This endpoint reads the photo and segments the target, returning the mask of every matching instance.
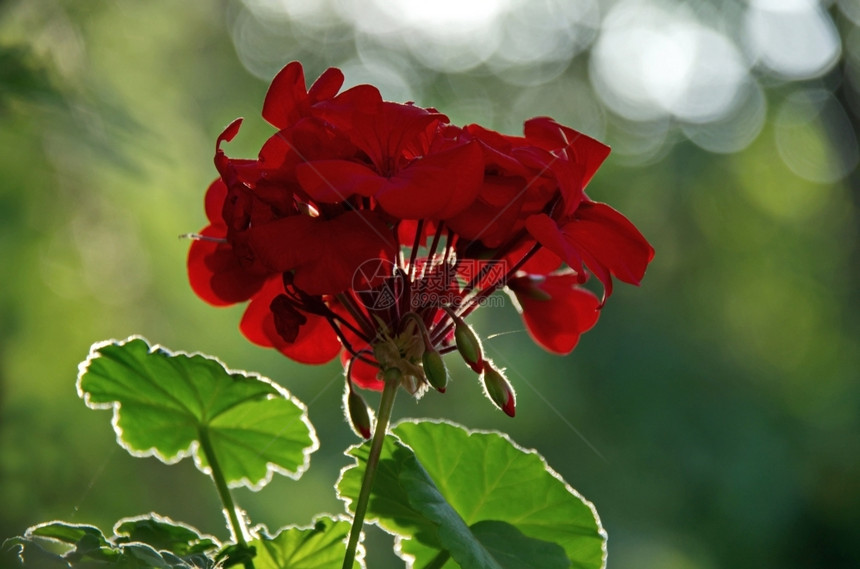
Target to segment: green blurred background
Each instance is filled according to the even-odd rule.
[[[288,523],[307,524],[317,511],[341,512],[331,488],[354,440],[340,413],[342,382],[339,366],[303,367],[244,341],[236,327],[243,308],[213,309],[191,294],[184,271],[188,242],[176,237],[204,226],[202,195],[211,178],[215,136],[237,115],[248,120],[228,153],[252,158],[272,130],[258,117],[268,81],[286,61],[301,60],[310,81],[328,66],[343,67],[349,85],[372,81],[389,99],[437,107],[458,123],[478,122],[515,135],[530,116],[546,114],[608,142],[615,150],[590,187],[590,195],[627,213],[658,250],[641,288],[618,286],[600,321],[569,358],[551,357],[532,344],[510,305],[475,314],[491,357],[506,367],[518,391],[518,418],[510,420],[485,401],[473,376],[459,372],[447,394],[400,400],[395,415],[450,418],[475,428],[504,430],[523,446],[539,449],[552,467],[595,504],[609,533],[609,566],[614,569],[811,568],[860,567],[860,362],[857,135],[860,112],[860,1],[474,0],[451,2],[317,0],[133,1],[4,0],[0,13],[0,538],[21,533],[31,524],[57,518],[109,528],[117,518],[155,511],[226,538],[214,488],[188,462],[169,467],[151,459],[133,459],[115,445],[108,413],[87,410],[75,392],[76,367],[94,341],[140,334],[169,348],[215,354],[232,367],[256,370],[280,382],[306,403],[322,444],[303,480],[276,479],[263,493],[236,492],[253,519],[274,529]],[[370,568],[397,567],[387,535],[371,530]]]

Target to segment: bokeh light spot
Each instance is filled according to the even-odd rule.
[[[838,33],[829,15],[815,2],[800,0],[781,2],[777,0],[758,0],[750,6],[745,17],[745,38],[753,59],[778,77],[789,79],[800,79],[817,77],[825,73],[838,61],[841,51],[841,44]]]
[[[653,120],[669,115],[686,122],[705,122],[718,120],[731,113],[748,75],[747,66],[734,44],[722,33],[704,26],[692,14],[648,1],[635,0],[618,3],[606,17],[603,30],[594,47],[591,63],[593,84],[605,102],[613,111],[631,120]]]
[[[792,172],[804,179],[821,183],[831,183],[839,181],[858,165],[858,142],[845,110],[832,94],[822,89],[806,89],[791,95],[782,105],[776,118],[775,129],[776,142],[781,158]]]

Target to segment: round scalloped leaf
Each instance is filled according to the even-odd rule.
[[[346,549],[345,543],[350,531],[351,521],[339,518],[319,517],[311,528],[286,527],[282,529],[272,538],[264,532],[259,532],[261,536],[248,544],[256,548],[256,555],[253,560],[255,569],[341,569]],[[353,569],[364,569],[364,548],[359,544]]]
[[[124,569],[196,569],[214,566],[214,561],[203,555],[196,555],[181,557],[168,550],[159,551],[149,544],[140,542],[116,543],[106,538],[98,528],[92,526],[56,521],[37,525],[28,529],[24,536],[13,538],[4,542],[4,549],[15,551],[17,558],[15,566],[34,569],[61,568],[72,568],[91,569],[95,567],[120,567]],[[41,546],[46,542],[54,542],[67,546],[66,551],[61,553]]]
[[[605,566],[605,535],[593,506],[556,474],[536,452],[523,450],[500,433],[474,432],[446,422],[401,422],[385,440],[367,517],[397,536],[398,552],[402,557],[414,559],[414,567],[461,567],[465,569],[508,569],[528,567],[599,569]],[[344,470],[338,483],[339,495],[351,506],[357,497],[369,448],[367,443],[351,448],[348,452],[358,463]]]
[[[77,524],[60,521],[52,521],[32,526],[27,530],[26,537],[37,537],[44,538],[70,545],[73,545],[85,541],[95,544],[97,546],[108,546],[108,541],[99,528],[90,525],[82,524]]]
[[[113,542],[119,544],[133,542],[139,542],[147,544],[160,551],[168,551],[180,557],[185,557],[202,554],[211,553],[220,547],[220,543],[212,536],[203,535],[195,528],[172,520],[154,513],[146,515],[121,519],[115,525]]]
[[[318,442],[303,404],[271,380],[246,372],[229,370],[217,359],[200,354],[174,353],[160,346],[151,346],[143,338],[133,337],[123,341],[112,340],[95,344],[86,360],[80,365],[77,384],[78,393],[92,409],[113,409],[113,424],[118,443],[134,456],[154,456],[169,465],[193,454],[197,468],[208,474],[210,470],[200,444],[201,437],[207,437],[227,482],[232,487],[243,485],[253,490],[261,489],[271,478],[273,471],[296,479],[307,469],[310,453],[318,448]]]

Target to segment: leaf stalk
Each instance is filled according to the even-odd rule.
[[[246,527],[239,515],[234,501],[210,439],[208,429],[201,426],[198,430],[198,436],[202,450],[210,467],[211,475],[216,487],[221,502],[226,512],[234,540],[244,549],[248,548]],[[249,559],[244,562],[245,569],[254,569],[253,561]]]

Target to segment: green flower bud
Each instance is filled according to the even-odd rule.
[[[485,390],[487,395],[494,403],[498,407],[511,417],[515,417],[515,394],[513,389],[509,382],[500,371],[494,368],[489,361],[483,361],[483,369],[482,378]]]
[[[363,397],[357,393],[350,390],[347,395],[347,408],[350,421],[356,433],[366,439],[371,438],[371,424],[370,413]]]
[[[458,350],[466,362],[476,373],[480,373],[483,360],[482,348],[479,339],[470,326],[458,317],[455,321],[455,341]]]
[[[425,350],[422,356],[423,369],[425,376],[430,384],[432,386],[440,392],[444,393],[448,382],[448,372],[441,355],[435,350]]]

